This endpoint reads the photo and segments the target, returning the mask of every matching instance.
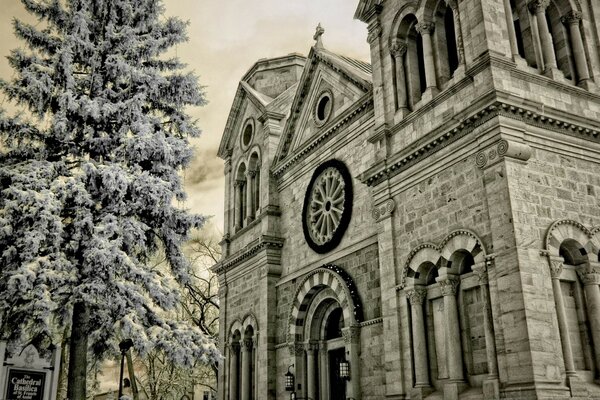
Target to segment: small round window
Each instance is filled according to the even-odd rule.
[[[241,139],[242,145],[243,148],[247,148],[250,144],[252,141],[254,131],[254,127],[253,120],[249,119],[246,123],[243,130]]]
[[[333,105],[333,100],[331,92],[323,92],[319,97],[316,103],[316,109],[315,107],[314,117],[315,121],[319,126],[324,124],[330,117]]]

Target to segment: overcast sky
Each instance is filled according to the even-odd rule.
[[[366,25],[352,18],[359,0],[166,0],[166,15],[175,15],[189,21],[189,42],[176,48],[177,56],[199,75],[201,84],[205,86],[209,105],[189,110],[198,120],[203,133],[202,137],[194,142],[197,157],[192,166],[186,173],[186,185],[188,196],[186,206],[196,213],[214,216],[214,222],[222,231],[223,211],[223,162],[215,156],[239,79],[259,58],[280,56],[294,52],[307,54],[313,42],[312,38],[316,25],[320,22],[325,29],[323,40],[325,47],[333,51],[369,62],[369,50],[366,41]],[[12,32],[11,20],[15,17],[29,19],[19,0],[0,0],[0,77],[10,79],[12,72],[5,58],[11,49],[19,46]],[[0,103],[6,105],[4,95],[0,95]]]

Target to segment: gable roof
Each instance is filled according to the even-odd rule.
[[[368,23],[372,16],[382,8],[385,0],[360,0],[360,1],[355,12],[354,18],[362,21]]]
[[[243,110],[244,101],[248,100],[262,113],[269,111],[273,111],[282,114],[286,114],[291,104],[291,99],[290,90],[295,90],[297,84],[294,84],[274,98],[253,88],[249,82],[254,75],[270,63],[275,63],[278,65],[287,63],[293,65],[304,64],[306,58],[296,53],[293,53],[286,56],[269,59],[262,59],[256,62],[244,75],[238,86],[227,120],[217,154],[221,158],[225,158],[229,155],[231,138],[235,135],[236,124]]]
[[[320,46],[313,46],[309,53],[304,71],[300,79],[290,111],[290,116],[286,123],[275,159],[275,166],[288,155],[296,126],[304,102],[310,89],[317,67],[321,62],[366,92],[372,90],[372,69],[369,63],[344,56],[336,54]]]

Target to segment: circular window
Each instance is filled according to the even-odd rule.
[[[246,123],[242,133],[241,141],[244,148],[247,148],[250,144],[252,140],[254,131],[254,124],[252,119],[248,119]]]
[[[352,181],[348,170],[343,162],[336,160],[330,160],[319,166],[313,175],[306,192],[302,216],[303,220],[303,227],[305,238],[309,246],[315,251],[322,254],[334,249],[340,242],[351,218],[352,206]]]
[[[331,93],[327,91],[320,95],[316,104],[314,115],[314,119],[317,125],[321,126],[328,120],[332,110],[333,104],[333,98]]]

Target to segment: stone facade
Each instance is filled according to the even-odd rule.
[[[366,23],[372,63],[368,64],[336,54],[324,48],[320,26],[307,58],[296,54],[257,62],[240,81],[218,154],[226,161],[225,224],[222,260],[212,268],[220,278],[222,364],[219,370],[219,400],[285,399],[291,397],[327,400],[347,399],[537,399],[600,398],[600,91],[599,26],[600,3],[564,0],[360,0],[355,16]],[[294,374],[293,391],[285,390],[285,373]],[[339,376],[345,361],[349,367],[349,377]]]

